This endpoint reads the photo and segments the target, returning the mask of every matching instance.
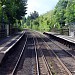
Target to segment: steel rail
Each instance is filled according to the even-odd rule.
[[[48,74],[48,75],[52,75],[52,73],[49,65],[47,61],[45,56],[44,55],[42,51],[41,52],[42,56],[45,64],[47,68]]]
[[[37,75],[40,75],[39,65],[38,56],[37,50],[37,46],[35,40],[37,40],[33,37],[35,49],[36,61],[36,65]],[[33,34],[33,36],[34,36],[34,35]]]
[[[44,35],[42,35],[46,37],[53,43],[64,51],[74,58],[75,61],[75,56],[71,53],[67,51],[62,47],[61,47],[51,40],[48,38],[50,37],[48,37]]]
[[[46,41],[41,38],[46,45],[47,49],[50,49],[56,57],[62,66],[68,74],[68,75],[72,75],[72,74],[67,67],[63,64],[61,60],[58,56],[50,47],[46,42],[44,42]],[[44,36],[43,33],[42,35]],[[50,40],[48,37],[47,38]],[[45,37],[46,37],[46,36],[45,35]]]
[[[71,53],[67,51],[62,47],[61,47],[54,42],[48,38],[50,41],[60,48],[71,56],[72,56],[75,61],[75,56]]]
[[[52,73],[49,65],[42,51],[41,52],[43,59],[45,67],[46,66],[48,73],[48,75],[52,75]],[[36,37],[37,44],[38,46],[38,41]],[[40,75],[40,71],[39,70],[39,75]],[[39,64],[38,67],[39,69]]]
[[[8,75],[14,75],[19,63],[23,54],[24,50],[26,46],[28,36],[27,35],[26,40],[23,47],[19,57],[17,62],[11,74]]]

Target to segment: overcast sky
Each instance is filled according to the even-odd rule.
[[[27,15],[31,14],[29,13],[31,12],[35,11],[34,10],[38,12],[40,14],[46,13],[48,11],[54,9],[55,6],[59,0],[28,0],[27,4],[28,4],[27,8],[28,6],[27,11]]]

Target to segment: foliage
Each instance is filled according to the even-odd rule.
[[[61,27],[65,25],[65,14],[64,16],[65,12],[67,6],[68,0],[59,0],[59,1],[56,6],[54,11],[55,19],[56,17],[56,22],[60,22],[58,23],[62,26]]]
[[[67,4],[65,16],[67,18],[65,19],[66,23],[71,23],[75,22],[75,0],[70,0],[72,1],[68,0],[68,4]]]
[[[27,6],[26,8],[27,2],[27,0],[0,0],[0,22],[2,22],[2,17],[4,17],[4,21],[10,24],[14,25],[16,22],[16,20],[18,20],[18,24],[22,18],[22,15],[23,17],[26,13],[26,10]],[[7,6],[4,8],[2,8],[3,5]]]
[[[36,19],[39,15],[37,11],[35,11],[31,13],[30,16],[31,19]]]
[[[75,0],[59,0],[54,9],[49,11],[50,12],[48,12],[44,14],[39,16],[40,17],[34,18],[32,13],[31,12],[30,16],[27,17],[26,24],[24,24],[29,26],[29,28],[30,28],[42,31],[54,31],[58,30],[62,28],[65,28],[66,26],[65,27],[66,23],[69,24],[74,23],[75,25]]]

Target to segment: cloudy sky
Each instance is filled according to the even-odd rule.
[[[28,6],[27,11],[28,14],[27,15],[31,14],[29,13],[31,12],[35,11],[34,10],[38,12],[40,14],[46,13],[47,11],[52,10],[55,6],[57,4],[58,0],[28,0],[27,4],[28,4],[27,8]]]

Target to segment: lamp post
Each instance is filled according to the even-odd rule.
[[[5,26],[4,25],[4,9],[6,6],[7,5],[3,5],[2,8],[2,30],[3,30]]]
[[[3,31],[5,27],[4,22],[4,10],[6,7],[6,5],[3,5],[2,8],[2,29]],[[9,25],[7,25],[7,38],[9,35]]]

